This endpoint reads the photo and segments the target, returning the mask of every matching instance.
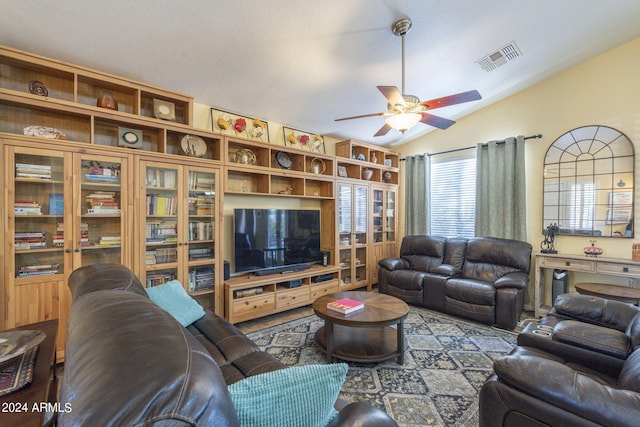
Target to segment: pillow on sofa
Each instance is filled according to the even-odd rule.
[[[185,327],[204,316],[205,312],[202,306],[190,296],[186,292],[180,282],[176,280],[172,280],[161,285],[150,287],[145,289],[150,299],[157,305],[172,315],[181,325]]]
[[[346,376],[349,366],[345,363],[338,364],[297,366],[248,377],[229,386],[228,389],[242,427],[319,426],[325,426],[337,413],[333,407]]]

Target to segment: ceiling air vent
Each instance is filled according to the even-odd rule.
[[[513,41],[505,46],[498,50],[477,61],[476,61],[484,71],[489,72],[522,55],[521,51]]]

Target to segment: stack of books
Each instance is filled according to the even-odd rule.
[[[213,231],[214,227],[212,222],[190,221],[189,224],[188,237],[189,241],[202,240],[213,240]]]
[[[94,214],[105,215],[110,214],[120,214],[120,210],[118,202],[116,200],[116,192],[108,191],[95,191],[85,197],[87,205],[87,214]]]
[[[175,196],[171,196],[157,195],[153,194],[151,195],[147,195],[146,199],[147,205],[147,215],[174,216],[177,215],[177,200]]]
[[[364,302],[354,300],[349,298],[344,298],[337,300],[333,301],[327,304],[327,308],[334,311],[344,314],[348,314],[362,309],[364,306]]]
[[[46,275],[57,274],[59,269],[59,264],[47,264],[43,265],[33,265],[21,266],[18,270],[17,277],[25,277]]]
[[[14,236],[14,246],[16,250],[22,250],[43,249],[47,247],[45,239],[45,234],[42,232],[16,232]]]
[[[159,272],[147,274],[145,283],[147,287],[151,287],[160,285],[175,279],[176,277],[174,273],[166,272]]]
[[[34,164],[16,163],[16,177],[19,178],[38,179],[42,179],[51,180],[52,176],[51,169],[51,165],[40,165]]]
[[[190,246],[189,251],[189,260],[205,259],[209,259],[213,258],[213,253],[212,249],[208,247],[200,248],[191,248]]]
[[[104,167],[89,167],[87,173],[85,174],[85,178],[87,181],[115,183],[119,183],[119,172],[117,169]]]
[[[189,189],[192,190],[209,191],[213,191],[215,182],[214,178],[211,174],[197,173],[192,173],[189,177]]]
[[[64,223],[57,223],[56,228],[56,230],[52,237],[52,243],[54,247],[63,247],[64,245]]]
[[[121,237],[119,236],[101,236],[99,240],[99,245],[108,246],[120,246],[121,244]]]
[[[147,250],[145,260],[146,265],[152,265],[159,264],[177,262],[177,248],[159,248],[154,250]]]
[[[194,267],[189,270],[189,291],[206,290],[214,288],[214,271],[213,267]]]
[[[146,223],[146,243],[158,243],[173,242],[177,241],[177,221],[170,219],[148,219]]]
[[[19,216],[28,215],[42,215],[41,207],[39,203],[34,200],[15,200],[14,205],[14,215],[21,215]]]

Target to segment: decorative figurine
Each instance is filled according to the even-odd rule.
[[[555,223],[548,225],[543,233],[545,237],[544,238],[540,245],[542,253],[553,254],[557,253],[557,250],[555,250],[554,243],[555,235],[558,233],[559,229],[558,225]]]

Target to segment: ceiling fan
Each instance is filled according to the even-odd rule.
[[[392,27],[393,34],[402,38],[402,93],[396,86],[377,86],[378,89],[388,101],[388,111],[362,115],[340,118],[334,121],[341,121],[367,117],[386,116],[385,124],[378,130],[374,136],[382,136],[387,134],[391,129],[395,129],[403,133],[419,122],[441,129],[446,129],[455,123],[454,121],[428,113],[429,110],[481,99],[481,96],[477,90],[473,90],[430,100],[421,102],[419,98],[405,93],[405,43],[404,36],[411,28],[412,22],[408,17],[395,21]]]

